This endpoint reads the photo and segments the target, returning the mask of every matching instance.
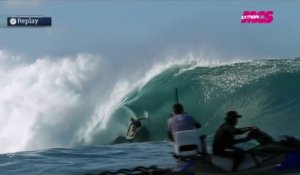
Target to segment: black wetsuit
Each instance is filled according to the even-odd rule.
[[[226,123],[224,123],[218,129],[214,138],[213,147],[213,154],[231,158],[235,159],[234,160],[232,170],[233,171],[237,171],[237,169],[239,165],[243,159],[245,150],[235,147],[234,145],[238,143],[245,142],[249,140],[248,138],[236,139],[234,139],[234,136],[243,134],[250,130],[250,128],[246,128],[238,129],[233,126]]]
[[[142,124],[141,124],[140,120],[136,120],[132,121],[130,125],[132,125],[136,127],[137,128],[141,127]]]

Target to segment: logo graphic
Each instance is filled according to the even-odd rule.
[[[10,24],[13,25],[15,25],[17,22],[16,18],[11,18],[10,20]]]
[[[244,11],[242,16],[241,17],[241,23],[253,23],[264,24],[268,24],[272,22],[273,20],[273,11]]]

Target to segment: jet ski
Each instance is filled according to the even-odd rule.
[[[130,169],[121,169],[115,172],[105,171],[96,175],[255,175],[274,175],[279,174],[300,173],[300,140],[290,136],[286,136],[282,139],[278,141],[274,141],[272,137],[258,129],[250,132],[249,136],[257,141],[259,145],[246,151],[244,159],[241,163],[237,172],[231,172],[233,160],[229,158],[214,155],[207,152],[205,137],[204,135],[200,137],[200,143],[198,134],[196,130],[182,131],[175,133],[174,151],[171,155],[177,160],[178,164],[177,167],[169,168],[158,168],[156,165],[148,167],[138,167]],[[93,175],[92,173],[87,175]]]
[[[201,137],[201,141],[199,144],[199,139],[196,130],[176,132],[176,141],[174,144],[174,151],[172,154],[178,163],[178,168],[171,173],[166,174],[173,175],[191,174],[196,175],[221,175],[225,174],[244,175],[249,175],[258,174],[267,175],[295,173],[300,172],[300,140],[293,137],[287,136],[283,139],[275,142],[272,137],[258,129],[257,129],[249,133],[249,136],[257,141],[259,145],[246,151],[246,155],[240,165],[237,172],[231,172],[233,161],[232,159],[211,154],[206,151],[206,145],[204,136]]]

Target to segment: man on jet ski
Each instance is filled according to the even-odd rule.
[[[186,113],[184,113],[184,109],[182,105],[178,103],[177,103],[173,105],[173,113],[174,113],[173,117],[168,120],[168,136],[171,142],[175,141],[174,140],[173,132],[174,133],[180,131],[191,130],[195,128],[200,128],[201,126],[201,124],[197,121],[194,118],[194,117]]]
[[[238,168],[240,164],[243,159],[245,151],[243,149],[233,146],[236,144],[244,142],[251,140],[251,137],[247,136],[243,138],[238,139],[234,139],[235,135],[240,135],[250,131],[256,129],[256,127],[236,128],[234,127],[236,126],[238,122],[238,118],[239,118],[243,117],[240,115],[235,111],[229,111],[225,119],[225,123],[222,124],[218,129],[214,137],[213,148],[213,153],[216,155],[232,158],[233,158],[233,165],[232,170],[233,172],[237,171]]]

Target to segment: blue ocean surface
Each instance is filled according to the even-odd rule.
[[[103,146],[85,146],[73,148],[57,148],[34,151],[30,151],[4,154],[0,155],[0,171],[1,175],[75,175],[96,174],[106,171],[115,171],[122,168],[133,168],[139,166],[143,166],[148,167],[152,165],[156,165],[161,168],[166,167],[172,167],[176,164],[170,154],[172,147],[165,141],[160,141],[158,142],[132,143],[127,143]]]
[[[0,155],[0,169],[1,175],[88,175],[99,174],[106,171],[115,172],[121,169],[132,169],[139,166],[147,167],[156,166],[159,168],[174,168],[178,165],[171,155],[172,147],[168,141],[158,141],[156,142],[129,143],[101,146],[85,146],[73,148],[56,148],[34,151],[29,151],[13,153],[9,153]],[[252,143],[240,145],[246,149],[256,146]],[[208,147],[208,151],[211,152],[211,147]],[[300,173],[295,174],[289,174],[292,175],[299,175]]]

